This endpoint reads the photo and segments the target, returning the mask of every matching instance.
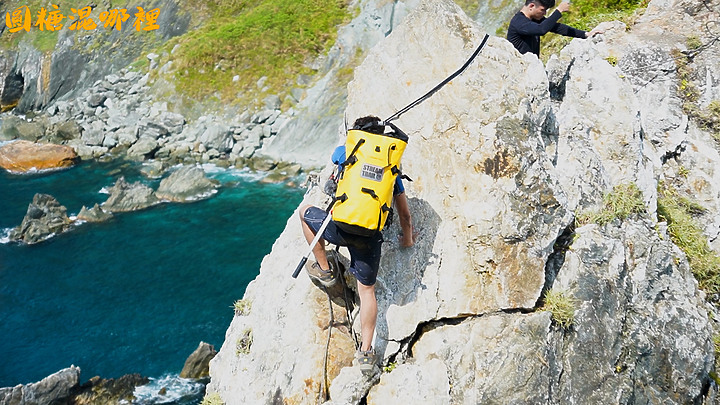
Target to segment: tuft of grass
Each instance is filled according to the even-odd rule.
[[[235,301],[233,306],[235,315],[237,316],[241,316],[248,315],[250,312],[252,306],[252,302],[248,300],[242,299],[240,299]]]
[[[397,366],[397,364],[396,362],[392,362],[387,365],[388,366],[383,367],[383,371],[387,373],[389,373],[393,371]]]
[[[638,17],[647,7],[649,0],[573,0],[569,12],[563,14],[560,22],[582,30],[589,31],[602,22],[618,20],[629,26],[631,26]],[[557,53],[573,39],[559,35],[545,35],[542,40],[541,45],[541,57],[544,63],[549,59],[550,55]]]
[[[604,59],[612,66],[617,66],[618,60],[616,56],[611,55]]]
[[[329,48],[336,38],[338,25],[350,18],[346,0],[258,0],[240,1],[216,0],[208,4],[214,15],[206,25],[183,36],[178,42],[180,46],[173,57],[175,69],[174,77],[179,91],[191,98],[198,99],[214,96],[225,102],[233,101],[248,102],[257,97],[260,91],[256,84],[261,77],[267,76],[266,91],[270,94],[280,94],[292,87],[292,80],[299,75],[312,73],[307,63]],[[235,76],[240,78],[233,82]]]
[[[700,48],[703,44],[701,40],[695,35],[691,35],[686,38],[686,45],[689,50],[695,50]]]
[[[639,215],[647,212],[643,199],[642,193],[634,183],[616,185],[611,192],[605,195],[602,209],[595,211],[589,211],[578,214],[576,220],[576,226],[581,226],[590,223],[596,223],[599,225],[604,225],[618,219],[622,221],[633,215]]]
[[[207,395],[203,398],[203,399],[200,405],[225,405],[222,399],[218,393],[212,393]]]
[[[668,223],[668,232],[672,240],[687,256],[691,270],[698,281],[700,288],[709,293],[720,293],[720,257],[710,249],[707,238],[694,217],[705,212],[704,208],[695,202],[683,197],[673,188],[662,182],[658,187],[658,219]]]
[[[563,329],[568,329],[574,324],[574,313],[576,309],[576,302],[572,297],[561,291],[551,289],[545,292],[543,309],[551,313],[553,321],[560,325]]]

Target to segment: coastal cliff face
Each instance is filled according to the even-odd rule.
[[[605,35],[591,40],[575,40],[545,66],[533,55],[520,56],[504,38],[490,37],[486,47],[462,75],[394,122],[411,136],[402,167],[415,181],[406,186],[418,240],[412,249],[399,248],[397,223],[387,228],[376,289],[379,309],[375,347],[382,370],[368,378],[352,363],[360,320],[350,327],[342,296],[327,295],[303,274],[297,279],[289,277],[307,247],[294,214],[261,265],[260,275],[249,285],[219,353],[211,363],[208,393],[228,404],[279,403],[388,404],[400,398],[409,403],[458,404],[493,403],[715,403],[718,389],[710,377],[715,361],[712,321],[714,289],[701,293],[685,253],[674,244],[658,202],[671,184],[675,193],[698,201],[702,208],[695,217],[711,246],[717,245],[720,181],[715,169],[720,159],[712,128],[700,124],[684,106],[680,85],[694,84],[701,96],[693,100],[702,110],[720,98],[717,32],[707,31],[705,22],[717,19],[720,2],[655,0],[631,28],[616,22],[604,23]],[[451,1],[422,1],[403,23],[369,52],[348,87],[347,120],[370,114],[386,118],[414,100],[460,67],[481,42],[485,33]],[[575,221],[608,207],[610,197],[624,189],[636,190],[637,206],[633,213],[594,221]],[[547,291],[559,292],[571,301],[572,324],[563,323],[543,305]],[[329,200],[317,185],[309,190],[302,204],[325,205]],[[691,34],[706,46],[687,48]],[[321,186],[330,173],[330,165],[318,177]],[[676,65],[692,54],[684,71]],[[349,264],[346,250],[340,249],[342,263]]]

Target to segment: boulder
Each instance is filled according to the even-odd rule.
[[[79,138],[81,135],[80,128],[76,122],[72,121],[66,121],[59,124],[53,128],[53,133],[49,134],[46,139],[54,143],[58,143],[69,140]]]
[[[226,126],[214,123],[207,127],[207,129],[202,133],[198,139],[201,142],[205,145],[207,149],[215,149],[220,152],[227,152],[231,151],[234,143],[234,140],[232,136],[232,131]]]
[[[205,342],[201,342],[195,350],[188,358],[185,363],[180,375],[181,378],[188,378],[199,379],[209,377],[209,363],[217,353],[213,346]]]
[[[27,212],[21,224],[10,232],[9,239],[13,241],[23,242],[29,244],[37,243],[68,230],[71,226],[72,222],[67,215],[67,209],[58,202],[53,196],[45,194],[35,194],[32,203],[29,204]]]
[[[139,139],[131,146],[127,152],[128,156],[135,157],[143,158],[144,159],[152,157],[154,152],[158,149],[159,145],[156,139],[149,136],[141,135]]]
[[[198,166],[183,166],[161,181],[156,194],[157,198],[177,202],[184,202],[197,200],[211,196],[220,184],[215,180],[207,178],[203,169]]]
[[[42,138],[45,134],[46,127],[44,121],[31,121],[12,115],[4,117],[2,129],[3,134],[1,139],[11,140],[12,139],[19,139],[34,142]]]
[[[114,186],[109,189],[110,195],[106,201],[101,206],[104,211],[113,213],[140,210],[159,203],[159,201],[154,192],[150,187],[139,182],[140,181],[130,184],[122,177],[117,180]]]
[[[78,162],[78,155],[72,147],[62,145],[48,144],[40,144],[22,140],[18,140],[0,147],[0,167],[11,172],[20,173],[37,170],[44,170],[66,168],[72,166]]]
[[[98,107],[103,106],[107,98],[104,94],[92,94],[87,100],[87,105],[90,107],[94,108]]]
[[[66,403],[70,400],[72,390],[78,386],[81,369],[75,366],[61,370],[45,378],[39,382],[7,388],[0,388],[0,404],[5,405],[44,405]]]

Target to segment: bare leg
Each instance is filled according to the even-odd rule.
[[[318,242],[313,248],[313,254],[321,269],[326,270],[330,268],[327,258],[325,250],[325,242],[322,238],[318,240]],[[307,224],[304,220],[303,216],[306,210],[312,206],[308,205],[301,208],[299,212],[303,233],[306,239],[308,244],[310,244],[314,238],[315,234],[311,228]]]
[[[375,294],[375,286],[366,286],[357,281],[357,287],[360,300],[360,310],[361,332],[362,339],[361,350],[366,351],[370,350],[372,343],[373,336],[376,325],[378,309],[377,308],[377,302]]]

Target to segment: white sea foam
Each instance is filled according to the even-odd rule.
[[[12,228],[7,228],[3,229],[0,229],[0,243],[2,244],[6,244],[10,242],[9,236],[11,231],[12,231]]]
[[[160,404],[174,404],[195,397],[200,398],[204,390],[205,384],[196,380],[181,378],[177,375],[166,375],[159,378],[150,378],[150,383],[135,388],[133,404],[141,405]]]
[[[266,177],[267,173],[258,172],[254,172],[247,168],[240,169],[235,167],[227,168],[221,167],[214,164],[203,164],[201,166],[205,172],[207,174],[211,177],[221,180],[226,180],[230,177],[230,180],[236,180],[238,179],[246,181],[258,181]]]

